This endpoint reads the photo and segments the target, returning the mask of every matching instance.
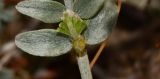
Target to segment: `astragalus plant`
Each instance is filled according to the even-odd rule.
[[[25,32],[20,34],[16,36],[15,41],[16,45],[21,49],[26,52],[33,55],[40,56],[51,56],[53,57],[65,54],[71,50],[75,50],[75,56],[77,59],[78,64],[80,71],[82,79],[92,79],[87,52],[87,46],[91,46],[94,45],[99,44],[107,38],[116,22],[117,17],[118,13],[118,9],[115,0],[64,0],[64,6],[63,4],[56,1],[50,0],[26,0],[22,1],[16,5],[16,9],[23,14],[27,15],[34,18],[44,22],[47,23],[59,23],[59,27],[56,29],[44,29],[33,31]]]

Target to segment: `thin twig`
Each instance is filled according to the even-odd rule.
[[[107,45],[108,39],[104,41],[101,45],[95,56],[91,62],[90,65],[91,70],[92,69],[98,59],[106,45]],[[122,1],[121,0],[117,0],[118,5],[117,3],[118,7],[118,11],[119,13],[121,9]]]
[[[98,51],[93,59],[90,64],[90,68],[92,69],[98,59],[101,54],[107,43],[107,41],[104,41],[101,45]]]

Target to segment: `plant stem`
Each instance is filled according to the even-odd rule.
[[[78,64],[81,75],[81,78],[84,79],[93,79],[92,76],[89,64],[89,61],[87,53],[85,55],[81,57],[77,57]]]
[[[72,10],[73,10],[73,0],[64,0],[65,5],[67,9]]]
[[[92,69],[98,59],[106,45],[107,45],[108,40],[105,40],[101,45],[97,52],[95,56],[91,62],[90,65],[90,69]]]

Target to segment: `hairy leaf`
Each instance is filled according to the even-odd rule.
[[[23,33],[18,35],[17,37],[16,35],[16,39],[15,41],[16,45],[24,51],[29,53],[30,54],[40,56],[58,56],[66,53],[71,50],[72,46],[72,45],[69,38],[67,37],[63,34],[57,32],[57,31],[50,29],[44,29],[42,30],[35,31],[25,32]]]
[[[81,18],[86,19],[93,17],[103,5],[104,1],[105,0],[75,0],[75,3],[73,9],[74,7],[74,12],[78,13]]]
[[[92,45],[97,44],[103,41],[108,37],[111,32],[113,27],[114,27],[117,20],[118,13],[118,9],[116,4],[109,0],[106,0],[105,4],[103,8],[94,18],[90,20],[90,23],[89,23],[85,32],[84,35],[87,41],[87,44]]]
[[[63,16],[63,12],[65,9],[64,5],[58,2],[54,1],[46,0],[45,1],[39,0],[41,1],[35,0],[31,0],[29,1],[23,1],[19,3],[16,5],[16,9],[23,14],[24,14],[37,19],[42,21],[46,23],[56,23],[60,21],[61,21],[61,17]]]

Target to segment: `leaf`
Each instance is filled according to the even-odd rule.
[[[97,44],[103,41],[108,37],[111,32],[113,27],[115,26],[117,19],[118,13],[118,9],[115,2],[114,4],[112,1],[108,0],[106,0],[105,4],[103,8],[94,18],[90,20],[90,22],[87,27],[86,32],[85,30],[84,35],[87,41],[87,44],[92,45]]]
[[[67,12],[69,13],[64,14],[64,20],[59,24],[59,28],[57,29],[58,31],[67,35],[70,35],[70,37],[72,33],[73,33],[71,29],[73,29],[74,30],[75,30],[78,35],[82,35],[81,34],[86,27],[86,25],[85,21],[84,21],[80,18],[73,14],[74,15],[69,15],[72,14],[72,13]],[[69,27],[71,28],[70,30]]]
[[[66,53],[72,49],[72,45],[69,38],[67,37],[63,34],[57,32],[57,31],[50,29],[45,29],[36,31],[25,32],[23,33],[18,35],[17,37],[16,35],[16,39],[15,41],[16,45],[24,51],[29,53],[30,54],[40,56],[58,56]]]
[[[58,30],[57,28],[58,31],[67,35],[70,35],[70,32],[66,23],[62,22],[59,24]]]
[[[75,3],[73,9],[74,7],[74,12],[78,13],[81,18],[84,19],[88,19],[94,16],[103,5],[104,0],[75,0]]]
[[[78,34],[81,34],[86,27],[87,26],[85,22],[86,21],[80,20],[78,20],[73,18],[73,22],[75,27]]]
[[[43,1],[39,0],[41,1],[35,0],[31,0],[29,1],[23,1],[19,3],[16,5],[16,9],[23,14],[27,15],[34,18],[42,21],[46,23],[56,23],[61,21],[61,17],[63,16],[63,11],[65,10],[65,6],[62,4],[58,2],[54,1],[47,0]]]

